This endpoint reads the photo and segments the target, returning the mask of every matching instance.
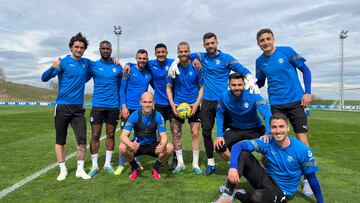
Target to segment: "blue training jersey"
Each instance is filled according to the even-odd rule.
[[[169,59],[167,58],[164,62],[160,63],[157,59],[148,61],[148,67],[153,79],[153,83],[154,95],[155,104],[165,105],[169,105],[169,103],[166,92],[167,78],[168,70],[174,60],[175,59]]]
[[[60,60],[60,65],[58,68],[54,69],[51,67],[43,73],[41,78],[43,82],[46,82],[52,78],[58,76],[58,81],[59,85],[57,98],[56,100],[56,104],[84,104],[84,97],[85,83],[92,78],[89,70],[91,65],[91,61],[85,58],[81,58],[77,60],[73,59],[69,54],[66,57]]]
[[[299,79],[296,69],[302,66],[306,60],[298,54],[290,47],[281,47],[276,47],[275,52],[270,56],[265,55],[264,53],[256,59],[256,78],[259,80],[267,78],[268,82],[268,90],[269,100],[271,105],[282,105],[291,103],[301,101],[304,92]]]
[[[134,133],[134,137],[138,140],[136,141],[141,145],[157,143],[157,135],[156,133],[150,136],[141,136],[136,133]],[[156,111],[155,117],[155,121],[157,130],[159,133],[166,132],[166,128],[164,119],[160,113]],[[138,113],[139,112],[135,111],[130,116],[125,125],[124,130],[126,130],[130,132],[134,127],[134,123],[135,125],[138,121]],[[142,120],[144,125],[148,127],[150,126],[152,119],[152,115],[151,113],[149,117],[146,117],[142,112]]]
[[[116,65],[111,61],[107,63],[101,59],[92,63],[91,69],[91,73],[93,77],[94,81],[94,87],[92,101],[92,107],[111,108],[120,108],[120,100],[119,93],[121,81],[121,77],[122,69],[121,65]]]
[[[177,79],[173,79],[169,77],[167,79],[169,85],[170,83],[173,87],[173,99],[175,104],[178,105],[182,103],[187,103],[191,105],[195,103],[197,101],[198,97],[199,89],[203,82],[203,75],[201,70],[197,71],[193,66],[191,62],[187,67],[183,67],[179,62],[178,66],[180,73],[176,78]]]
[[[239,73],[245,76],[251,72],[238,62],[235,58],[228,54],[219,51],[219,53],[212,57],[207,53],[192,53],[190,56],[191,59],[197,58],[201,62],[203,71],[204,82],[204,88],[203,99],[210,101],[218,101],[223,91],[227,90],[228,82],[228,77],[231,70]]]
[[[292,196],[296,192],[301,180],[302,175],[310,174],[315,172],[319,170],[319,169],[316,163],[314,155],[311,149],[297,139],[289,136],[290,141],[290,145],[285,148],[280,148],[276,142],[273,138],[269,143],[265,143],[259,139],[249,140],[245,141],[250,152],[255,151],[264,154],[267,160],[265,168],[267,173],[272,177],[282,190],[286,196]]]
[[[270,121],[271,113],[269,105],[264,101],[260,94],[250,94],[250,90],[245,90],[240,97],[236,97],[232,94],[230,90],[226,90],[221,96],[218,102],[218,106],[216,112],[216,119],[217,137],[223,137],[224,135],[223,131],[224,115],[226,113],[231,116],[231,121],[230,126],[238,129],[245,130],[257,128],[264,124],[258,115],[257,109],[261,114],[266,122],[266,130],[265,134],[270,135]]]
[[[120,106],[121,106],[126,103],[127,108],[130,109],[135,110],[141,108],[140,102],[141,96],[142,94],[148,90],[148,87],[150,82],[152,78],[150,73],[146,68],[142,70],[138,69],[136,64],[131,63],[127,63],[130,67],[130,72],[128,73],[122,78],[120,90]]]

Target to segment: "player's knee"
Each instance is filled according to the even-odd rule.
[[[168,154],[172,154],[174,150],[174,145],[170,143],[167,143],[166,148],[167,155]]]
[[[109,132],[107,132],[107,139],[109,139],[114,140],[115,134],[115,132],[111,131]]]
[[[250,196],[251,202],[257,203],[261,203],[264,202],[263,193],[260,192],[255,190],[251,196],[251,198]]]
[[[119,146],[119,152],[122,154],[126,153],[127,149],[127,146],[125,144],[121,143]]]
[[[243,161],[244,161],[244,163],[251,159],[252,154],[250,152],[246,151],[242,151],[240,155],[240,160]]]

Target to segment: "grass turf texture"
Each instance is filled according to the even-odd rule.
[[[145,169],[136,181],[129,181],[127,177],[130,171],[129,165],[124,173],[119,176],[113,176],[108,174],[103,170],[90,180],[82,180],[75,177],[76,163],[75,157],[66,162],[69,173],[67,179],[62,182],[55,181],[59,171],[57,167],[4,197],[0,202],[135,202],[210,202],[218,198],[217,187],[224,183],[228,169],[227,164],[216,155],[215,157],[218,165],[218,173],[209,177],[196,175],[192,172],[191,163],[192,159],[191,142],[188,125],[184,125],[183,130],[183,145],[185,157],[186,169],[183,173],[172,175],[165,167],[161,169],[161,180],[154,181],[149,170],[153,163],[153,159],[143,155],[142,162]],[[338,112],[313,110],[309,121],[310,129],[309,140],[321,170],[317,174],[321,184],[326,202],[357,202],[360,197],[357,186],[360,181],[359,163],[356,157],[360,157],[358,138],[360,131],[358,127],[360,121],[360,113],[352,112]],[[4,107],[0,106],[0,191],[10,186],[55,162],[54,145],[53,107]],[[67,155],[75,151],[75,138],[70,127],[66,147]],[[301,195],[300,188],[291,202],[315,202],[314,198],[307,198]],[[202,136],[201,141],[200,167],[204,170],[206,163],[206,158],[203,147]],[[99,166],[103,166],[105,150],[104,141],[102,141],[100,149]],[[86,171],[91,167],[91,161],[87,150]],[[238,187],[251,188],[242,178]],[[114,168],[118,165],[117,154],[112,159]],[[116,132],[116,152],[118,147],[119,132]],[[88,126],[88,144],[91,130]],[[89,113],[89,108],[87,114],[87,122]]]

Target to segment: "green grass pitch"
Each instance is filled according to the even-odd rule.
[[[195,175],[191,169],[192,158],[190,137],[188,126],[184,125],[183,130],[184,159],[187,167],[184,173],[174,175],[170,174],[166,167],[161,169],[162,180],[156,181],[152,180],[149,169],[153,163],[153,158],[142,157],[142,162],[145,169],[137,180],[131,182],[127,179],[130,170],[128,164],[126,172],[119,176],[112,176],[102,171],[91,180],[80,180],[75,177],[76,163],[75,157],[66,162],[69,173],[67,179],[62,182],[55,181],[59,171],[58,166],[2,198],[0,202],[150,202],[210,202],[218,198],[217,187],[225,182],[228,166],[217,154],[215,158],[219,169],[217,174],[208,177]],[[310,129],[309,138],[310,144],[317,158],[321,170],[317,173],[326,202],[358,202],[360,198],[359,188],[360,176],[359,170],[360,166],[359,159],[360,113],[352,112],[338,112],[313,110],[309,121]],[[5,189],[38,171],[55,162],[54,143],[53,107],[8,107],[0,106],[0,191]],[[75,151],[75,138],[70,128],[66,148],[68,155]],[[300,190],[290,202],[315,202],[315,198],[307,198],[301,195]],[[206,158],[201,137],[200,167],[204,170],[206,163]],[[99,167],[103,165],[105,147],[102,141],[100,150]],[[91,165],[89,150],[87,150],[86,170],[88,171]],[[250,188],[245,180],[241,179],[239,187]],[[118,165],[117,154],[112,159],[114,167]],[[119,132],[116,132],[116,152],[118,147]],[[88,126],[88,143],[90,135],[90,130]],[[87,114],[87,122],[89,113],[88,109]]]

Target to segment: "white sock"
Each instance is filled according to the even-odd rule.
[[[177,166],[184,166],[183,155],[182,154],[182,150],[181,149],[179,150],[175,150],[175,151],[177,158],[177,162],[178,160]]]
[[[214,158],[208,158],[208,165],[213,166],[215,166],[215,162]]]
[[[193,150],[193,164],[192,162],[193,167],[195,167],[199,168],[198,159],[199,161],[199,152],[201,151],[197,150]]]
[[[98,154],[97,153],[95,154],[91,154],[92,166],[92,168],[98,168]]]
[[[59,167],[60,167],[60,171],[63,172],[63,171],[67,171],[66,165],[65,164],[65,160],[64,162],[58,163]]]
[[[110,151],[106,150],[106,153],[104,166],[110,166],[111,164],[111,160],[113,152],[114,151]]]
[[[84,160],[78,160],[77,163],[77,171],[84,170]]]

